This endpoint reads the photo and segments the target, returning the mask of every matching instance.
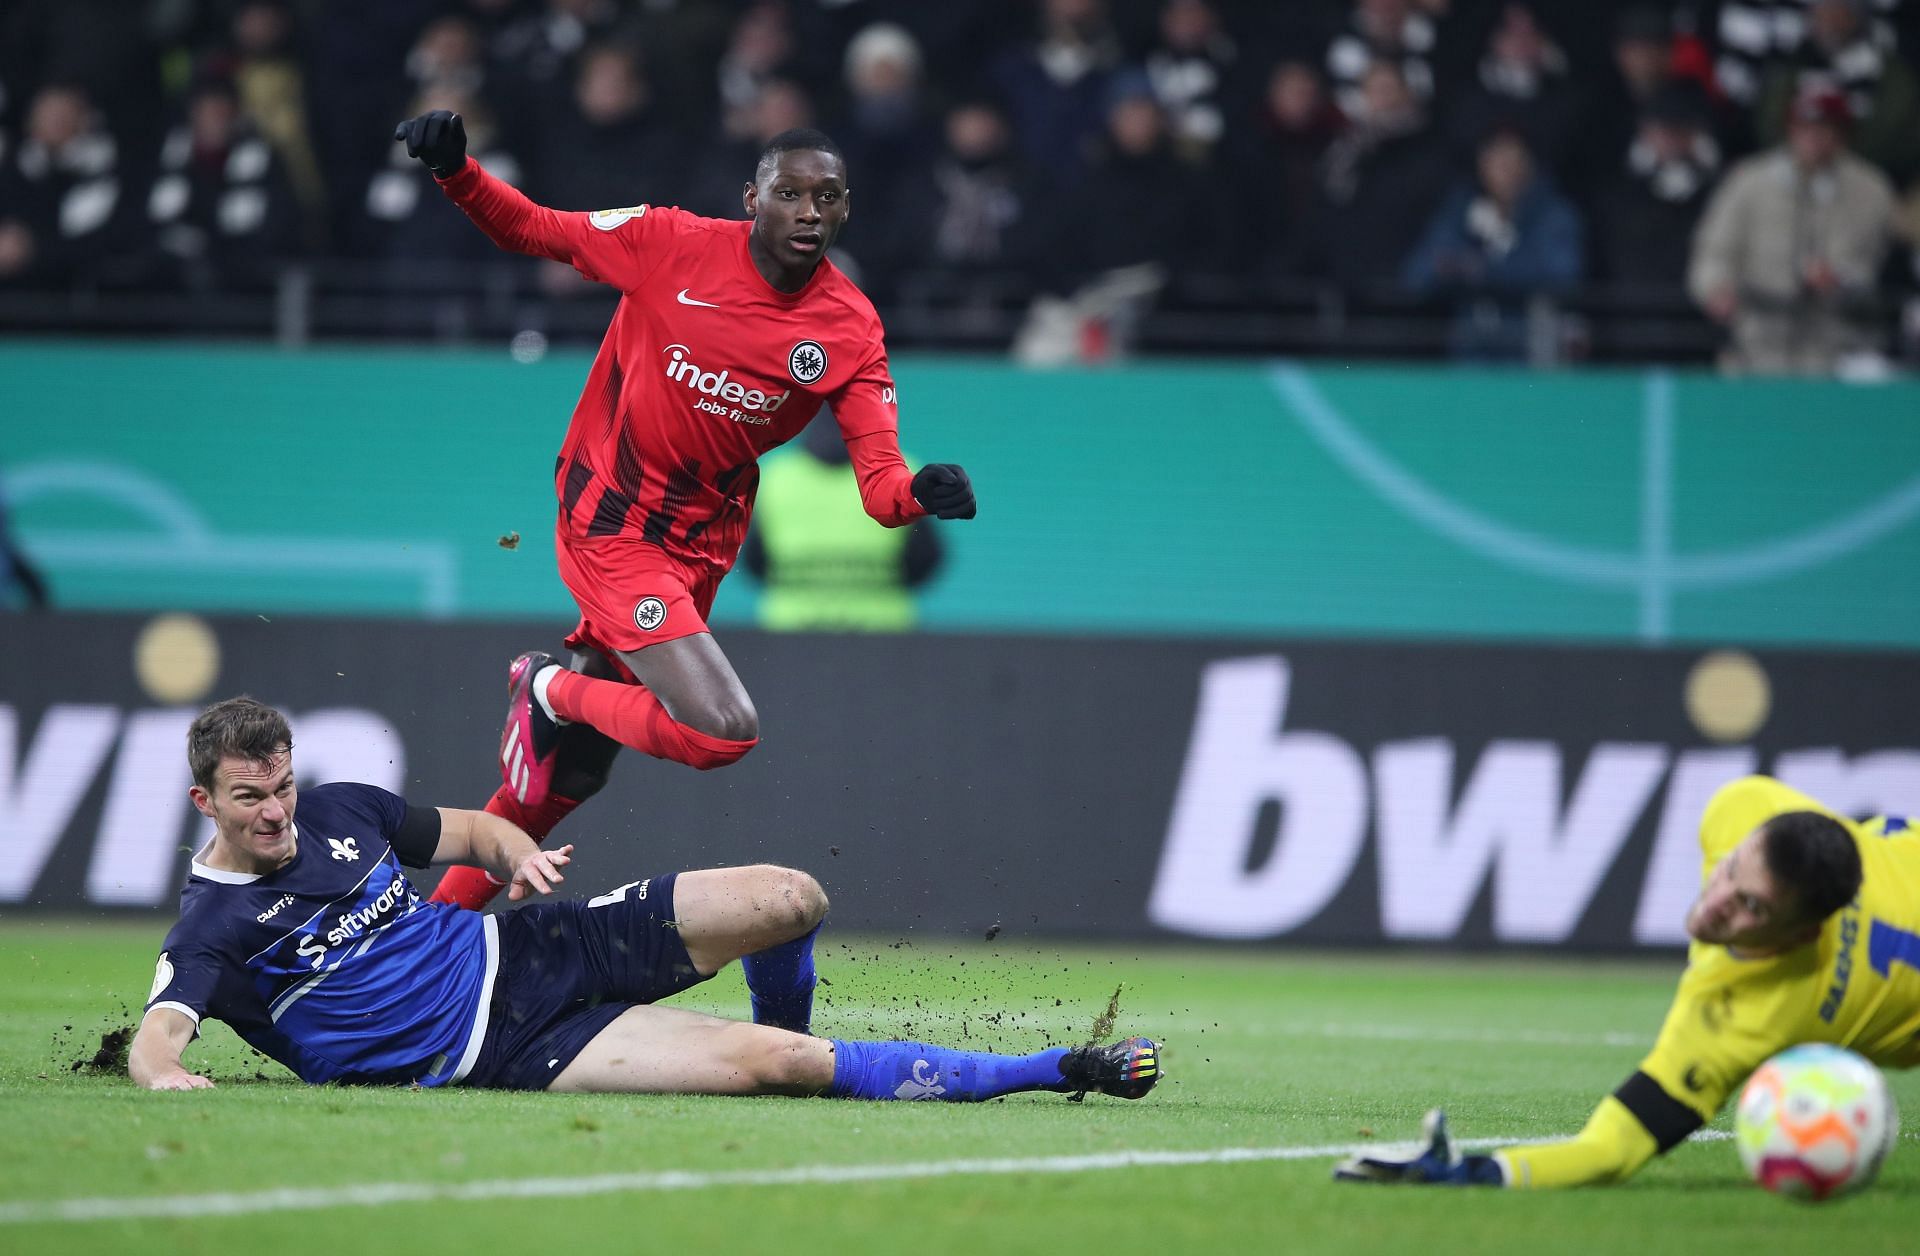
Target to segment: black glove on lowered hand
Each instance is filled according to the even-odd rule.
[[[445,110],[433,110],[396,125],[393,138],[406,143],[408,156],[421,159],[437,177],[444,179],[459,171],[465,163],[467,140],[463,121],[458,114]]]
[[[970,519],[976,516],[976,502],[969,478],[960,466],[953,464],[928,464],[913,477],[911,491],[914,498],[929,513],[941,519]]]
[[[1480,1186],[1505,1186],[1505,1173],[1493,1156],[1483,1154],[1461,1156],[1455,1148],[1448,1132],[1444,1111],[1436,1108],[1428,1112],[1423,1121],[1424,1150],[1412,1157],[1352,1156],[1334,1168],[1334,1180],[1390,1184]]]

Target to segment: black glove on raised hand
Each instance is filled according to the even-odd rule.
[[[467,139],[461,115],[445,110],[433,110],[396,125],[393,138],[406,144],[408,156],[422,160],[437,178],[447,178],[461,169],[466,158]]]
[[[929,513],[941,519],[970,519],[976,516],[976,502],[969,478],[960,466],[953,464],[928,464],[913,477],[911,491],[914,498]]]

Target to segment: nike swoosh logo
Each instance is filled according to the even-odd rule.
[[[716,304],[694,299],[689,296],[689,289],[682,289],[677,296],[677,301],[684,305],[708,308],[721,308]]]

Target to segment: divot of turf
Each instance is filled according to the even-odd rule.
[[[134,1030],[133,1025],[123,1025],[103,1032],[98,1048],[90,1058],[75,1059],[70,1065],[70,1072],[86,1072],[105,1075],[125,1075],[127,1071],[129,1049]]]
[[[1086,1045],[1091,1046],[1097,1045],[1113,1035],[1120,1008],[1120,998],[1123,987],[1117,985],[1105,1010],[1094,1020],[1090,1037]]]

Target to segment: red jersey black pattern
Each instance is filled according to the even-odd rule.
[[[797,434],[827,402],[851,451],[866,511],[880,523],[896,527],[923,516],[910,491],[911,476],[899,451],[895,397],[879,318],[858,288],[827,259],[798,293],[780,293],[759,274],[747,249],[751,223],[702,218],[671,207],[641,206],[589,214],[546,210],[470,161],[442,184],[448,194],[498,245],[570,263],[586,277],[618,288],[623,295],[587,379],[554,470],[562,540],[630,534],[690,563],[730,570],[745,536],[758,481],[757,458]]]

